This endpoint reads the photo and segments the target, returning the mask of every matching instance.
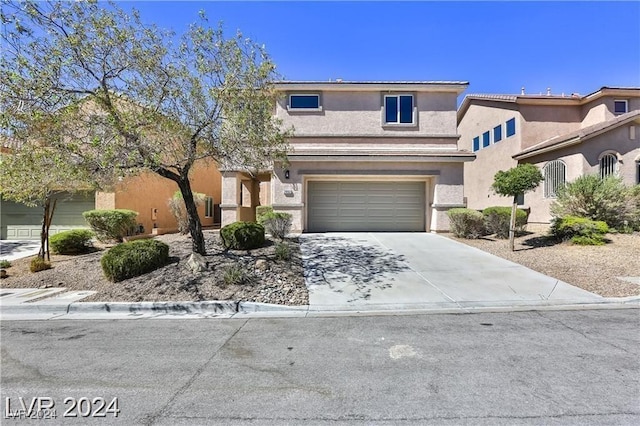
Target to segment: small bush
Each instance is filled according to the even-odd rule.
[[[270,213],[273,213],[273,208],[270,206],[257,206],[256,209],[256,222],[260,224],[264,225],[263,220],[264,216]]]
[[[33,273],[39,272],[45,270],[51,269],[51,264],[43,259],[39,257],[36,257],[31,260],[30,265],[30,271]]]
[[[124,236],[133,235],[136,227],[136,218],[138,213],[134,211],[122,209],[115,209],[113,210],[92,210],[84,212],[83,216],[95,234],[97,239],[101,241],[115,240],[122,243]]]
[[[565,216],[567,217],[553,219],[551,229],[551,234],[556,238],[564,241],[569,240],[576,244],[585,245],[600,245],[604,244],[604,236],[609,230],[608,225],[602,221],[593,221],[587,218],[572,216]]]
[[[275,258],[278,260],[286,261],[290,260],[292,255],[290,246],[286,243],[282,242],[280,242],[276,244],[275,249]]]
[[[116,282],[120,281],[147,273],[165,265],[168,260],[169,246],[162,242],[151,239],[137,240],[120,244],[110,249],[101,259],[101,266],[106,277],[111,281]]]
[[[182,235],[189,233],[189,219],[182,193],[179,189],[167,203],[170,211],[176,220],[178,227],[179,233],[184,234]],[[202,193],[193,193],[193,196],[196,207],[203,205],[206,199],[206,195]]]
[[[50,237],[49,243],[53,253],[60,254],[77,254],[86,252],[92,245],[91,240],[95,234],[89,230],[81,229],[67,231],[61,232]]]
[[[292,215],[288,213],[270,212],[263,215],[261,219],[262,220],[261,224],[264,226],[265,230],[275,238],[283,240],[290,231],[292,224]]]
[[[265,243],[265,230],[263,226],[254,222],[243,222],[239,221],[223,227],[220,231],[222,241],[225,248],[229,249],[247,250],[260,247]]]
[[[225,285],[231,285],[252,284],[255,280],[255,276],[240,266],[241,265],[233,264],[224,269],[223,281]]]
[[[495,206],[484,209],[482,213],[485,221],[486,232],[490,234],[496,234],[496,238],[508,238],[511,218],[511,207],[505,207]],[[521,209],[516,209],[516,231],[523,231],[526,226],[528,217],[527,213]]]
[[[12,266],[11,262],[5,259],[1,260],[0,261],[0,268],[4,269],[8,268]]]
[[[456,208],[448,210],[447,214],[450,220],[450,231],[457,237],[472,239],[478,238],[485,233],[484,220],[483,214],[475,210],[464,208]]]

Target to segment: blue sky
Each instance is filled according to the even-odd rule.
[[[589,93],[603,86],[640,86],[640,2],[376,2],[366,1],[350,2],[334,1],[312,2],[276,1],[267,2],[171,1],[120,3],[126,7],[132,6],[140,10],[144,20],[181,32],[196,19],[199,10],[205,10],[211,22],[223,21],[224,28],[231,33],[238,29],[267,48],[285,78],[295,80],[324,80],[340,78],[347,80],[463,80],[471,82],[467,93],[518,93],[523,85],[528,93],[546,92],[547,86],[555,93]]]

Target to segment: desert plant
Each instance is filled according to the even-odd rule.
[[[255,276],[245,269],[240,266],[241,265],[233,264],[224,269],[223,280],[225,285],[233,285],[250,284],[255,281]]]
[[[284,242],[280,242],[276,244],[275,249],[275,257],[277,260],[281,260],[286,261],[290,260],[292,255],[290,246],[286,243]]]
[[[183,235],[189,233],[189,217],[183,197],[182,192],[178,190],[168,202],[168,206],[170,211],[176,220],[178,227],[179,233]],[[193,196],[196,207],[203,205],[206,198],[206,194],[193,192]]]
[[[136,225],[136,218],[138,213],[131,210],[117,209],[111,210],[92,210],[84,212],[83,216],[89,225],[99,241],[103,241],[114,240],[118,242],[122,242],[124,236],[133,235]]]
[[[270,213],[273,213],[273,207],[269,206],[257,206],[256,209],[256,222],[261,224],[264,225],[263,220],[264,216]]]
[[[30,265],[30,271],[33,273],[39,272],[45,270],[51,269],[51,264],[43,259],[39,257],[36,257],[31,260]]]
[[[145,274],[165,265],[168,260],[169,246],[161,241],[150,239],[132,241],[120,244],[110,249],[101,259],[101,264],[104,274],[110,281],[117,282],[129,278]]]
[[[221,228],[220,234],[224,247],[229,249],[247,250],[260,247],[265,243],[265,230],[263,226],[254,222],[246,222],[238,221]]]
[[[551,214],[555,217],[575,216],[587,218],[596,221],[605,221],[609,227],[623,229],[627,227],[635,228],[640,226],[640,190],[627,187],[619,177],[610,176],[603,179],[598,175],[584,175],[558,189],[556,201],[551,205]]]
[[[560,218],[553,218],[550,233],[556,238],[562,240],[571,240],[573,243],[583,245],[600,245],[604,244],[604,236],[609,230],[608,225],[602,221],[594,221],[583,217],[568,216]]]
[[[484,209],[482,213],[484,217],[486,230],[490,234],[496,234],[496,238],[508,238],[509,232],[511,213],[511,207],[505,207],[495,206]],[[528,217],[528,213],[521,209],[517,209],[516,214],[516,230],[522,232],[526,226]]]
[[[446,213],[450,220],[450,228],[452,233],[457,237],[472,239],[478,238],[485,233],[483,214],[475,210],[464,208],[453,208]]]
[[[261,224],[264,226],[265,230],[275,238],[283,240],[290,231],[292,224],[292,215],[288,213],[274,212],[270,212],[263,215],[261,219],[262,220]]]
[[[517,202],[518,196],[526,193],[535,189],[544,179],[538,167],[532,164],[524,163],[526,164],[519,164],[515,167],[505,171],[500,170],[495,175],[492,187],[496,194],[504,196],[511,196],[513,201],[512,204],[509,229],[509,244],[511,251],[515,251],[515,237]]]
[[[4,269],[8,268],[12,266],[11,262],[5,259],[1,259],[3,260],[0,260],[0,268]]]
[[[50,237],[50,245],[53,252],[57,254],[76,254],[86,252],[92,245],[91,240],[94,235],[92,231],[85,229],[74,229],[76,230],[64,231]]]

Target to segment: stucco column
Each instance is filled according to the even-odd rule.
[[[222,171],[222,189],[220,209],[221,209],[221,226],[225,226],[238,220],[238,210],[241,203],[240,198],[240,173],[233,171]]]
[[[288,213],[292,215],[292,231],[299,232],[304,229],[303,224],[304,199],[303,188],[304,183],[301,175],[297,172],[297,168],[295,164],[290,164],[287,169],[275,168],[271,179],[271,197],[273,202],[272,206],[275,211]]]
[[[463,162],[459,163],[443,164],[441,168],[441,174],[434,179],[433,200],[431,214],[430,232],[444,232],[449,231],[449,219],[446,213],[450,208],[466,207],[464,202],[463,179]]]

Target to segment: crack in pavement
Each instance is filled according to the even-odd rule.
[[[148,415],[142,420],[142,424],[149,426],[153,425],[160,417],[165,417],[170,407],[177,397],[185,393],[187,389],[191,386],[224,347],[242,330],[249,321],[248,318],[229,338],[225,340],[223,344],[219,346],[200,368],[197,369],[190,379],[173,394],[173,395],[161,409],[157,410],[155,414]]]

